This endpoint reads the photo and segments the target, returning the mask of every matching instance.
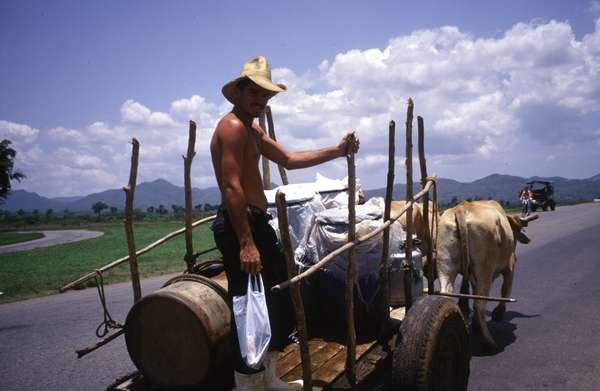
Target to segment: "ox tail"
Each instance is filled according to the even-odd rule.
[[[460,205],[458,205],[455,210],[455,218],[457,227],[457,231],[460,244],[461,264],[461,268],[463,277],[461,287],[461,293],[465,293],[469,294],[470,266],[469,241],[469,235],[467,226],[465,209]]]

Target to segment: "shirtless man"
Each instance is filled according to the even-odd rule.
[[[260,116],[270,98],[287,89],[285,85],[272,83],[270,68],[265,58],[259,56],[245,64],[239,77],[226,84],[222,90],[223,95],[234,105],[234,109],[220,120],[211,139],[210,147],[214,171],[222,196],[222,204],[213,226],[215,241],[223,256],[228,282],[229,299],[246,293],[248,274],[261,273],[264,283],[272,335],[264,371],[255,371],[245,366],[240,354],[236,332],[232,337],[236,356],[235,369],[235,379],[238,390],[298,390],[302,388],[300,383],[285,383],[277,378],[275,371],[278,354],[287,345],[289,336],[293,329],[293,312],[288,292],[271,294],[271,287],[287,279],[286,263],[277,242],[276,234],[268,223],[270,216],[266,214],[267,205],[259,169],[260,154],[288,169],[311,167],[344,155],[351,151],[358,152],[359,141],[353,132],[346,134],[336,146],[308,152],[290,152],[274,141],[253,120]]]

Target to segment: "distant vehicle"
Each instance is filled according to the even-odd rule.
[[[556,204],[553,198],[554,188],[552,182],[548,181],[535,180],[533,181],[527,182],[531,190],[532,194],[532,210],[535,211],[540,208],[544,211],[548,211],[548,208],[553,211],[555,210]]]

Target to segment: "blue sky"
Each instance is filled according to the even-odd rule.
[[[15,187],[50,196],[80,195],[124,185],[128,177],[131,136],[141,141],[139,182],[162,178],[181,185],[183,175],[181,154],[185,153],[188,119],[194,119],[200,127],[193,170],[193,186],[204,187],[215,185],[206,145],[217,119],[229,109],[220,93],[221,86],[238,74],[243,62],[259,54],[266,55],[274,69],[274,79],[288,83],[290,90],[271,101],[279,140],[290,149],[311,149],[335,143],[347,129],[356,129],[362,139],[357,172],[366,189],[385,185],[387,122],[391,119],[402,125],[409,95],[415,99],[415,112],[426,120],[429,172],[466,182],[493,173],[581,178],[600,173],[600,1],[421,1],[417,4],[395,1],[274,1],[253,2],[223,1],[5,1],[0,3],[0,137],[12,139],[18,153],[16,166],[29,177]],[[312,180],[317,171],[338,179],[345,175],[345,163],[341,159],[314,169],[291,172],[293,182]],[[403,162],[399,155],[396,178],[403,182]]]

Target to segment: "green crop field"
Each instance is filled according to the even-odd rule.
[[[0,232],[0,245],[5,245],[19,243],[33,240],[42,238],[45,236],[41,233],[37,232]]]
[[[83,274],[93,271],[114,260],[127,255],[127,242],[122,224],[108,224],[104,225],[95,225],[89,229],[105,232],[103,236],[78,242],[25,251],[0,254],[0,293],[0,303],[9,302],[34,297],[58,293],[58,289]],[[183,271],[186,267],[183,258],[185,251],[185,240],[183,234],[138,257],[139,270],[142,277]],[[140,249],[171,232],[182,227],[181,223],[164,223],[141,223],[134,226],[136,248]],[[194,251],[200,251],[214,247],[213,236],[206,224],[193,229]],[[105,273],[104,278],[105,283],[125,281],[129,279],[129,264],[125,263]],[[201,256],[199,261],[220,257],[218,250]],[[94,286],[92,281],[86,286]]]

